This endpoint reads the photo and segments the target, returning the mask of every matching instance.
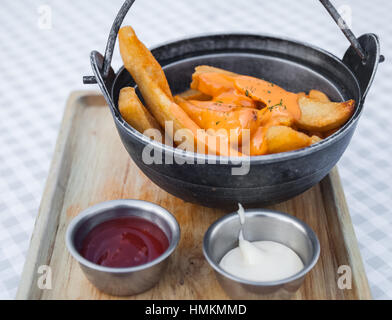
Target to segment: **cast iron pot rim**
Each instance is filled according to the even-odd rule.
[[[180,238],[180,227],[178,222],[174,215],[164,208],[154,203],[148,201],[133,199],[119,199],[115,200],[112,200],[101,202],[87,208],[74,217],[67,227],[66,236],[66,246],[70,254],[82,265],[91,269],[102,272],[116,274],[124,274],[148,269],[153,266],[158,264],[167,259],[174,252],[178,245]],[[155,208],[165,213],[174,224],[177,233],[173,235],[168,247],[159,257],[147,263],[132,267],[125,267],[121,268],[113,267],[108,267],[97,264],[83,257],[75,247],[72,237],[76,231],[77,224],[85,218],[99,214],[105,211],[119,207],[137,208],[139,203],[142,203]]]
[[[312,258],[304,267],[301,271],[289,277],[280,280],[270,281],[263,281],[265,282],[248,280],[238,277],[226,271],[219,266],[219,263],[215,263],[210,257],[206,249],[206,240],[212,231],[216,226],[229,220],[238,218],[238,213],[236,212],[231,213],[224,216],[215,221],[207,230],[203,239],[203,253],[210,266],[219,274],[236,282],[247,285],[269,287],[283,285],[302,278],[306,276],[311,271],[318,261],[320,254],[320,243],[316,234],[308,224],[296,217],[280,211],[269,209],[245,209],[245,214],[260,216],[265,216],[270,217],[279,216],[283,217],[300,226],[304,229],[309,236],[312,245],[315,245]]]
[[[224,165],[228,165],[237,164],[245,162],[249,159],[251,164],[262,163],[269,163],[288,160],[295,158],[299,158],[328,147],[343,136],[356,122],[361,114],[363,109],[363,102],[362,95],[357,78],[349,68],[344,63],[344,62],[335,55],[321,48],[311,44],[284,37],[277,37],[267,34],[229,33],[206,34],[189,38],[182,38],[177,40],[165,42],[152,48],[152,52],[163,47],[191,41],[207,39],[206,38],[238,36],[251,37],[270,39],[276,41],[286,41],[296,45],[306,47],[318,51],[323,54],[334,60],[349,73],[356,84],[359,94],[359,101],[356,101],[356,105],[355,112],[347,122],[335,133],[319,142],[308,147],[291,151],[273,154],[246,157],[231,157],[225,156],[209,155],[186,151],[171,147],[159,142],[155,141],[141,133],[128,124],[122,117],[120,113],[114,116],[115,121],[128,133],[142,143],[146,145],[151,145],[163,154],[170,152],[176,157],[200,160],[204,160],[207,164],[214,163]],[[117,72],[110,93],[113,99],[113,88],[120,74],[125,71],[125,67],[121,66]],[[181,59],[172,62],[162,67],[164,69],[172,64],[181,61]],[[246,52],[237,52],[233,49],[233,53],[241,54]],[[200,56],[215,54],[213,53],[207,53]],[[188,57],[184,59],[195,58],[193,57]],[[215,53],[219,56],[220,52]],[[251,53],[256,55],[258,53]]]

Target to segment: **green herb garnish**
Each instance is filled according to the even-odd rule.
[[[270,106],[269,105],[268,110],[271,111],[276,107],[283,106],[283,99],[281,99],[279,103],[272,106]],[[285,105],[284,107],[286,109],[287,109]]]

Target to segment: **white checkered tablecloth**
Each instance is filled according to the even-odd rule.
[[[87,89],[81,82],[82,76],[90,74],[89,52],[94,48],[103,53],[109,29],[123,0],[41,0],[0,0],[0,15],[0,262],[0,298],[11,299],[15,296],[54,148],[67,96],[74,89]],[[345,191],[373,296],[377,299],[392,299],[392,293],[392,160],[392,110],[391,101],[392,79],[392,26],[389,22],[392,9],[392,0],[332,0],[352,24],[356,36],[372,31],[380,36],[383,53],[387,60],[380,67],[374,84],[368,97],[364,113],[352,142],[339,164]],[[141,39],[150,46],[176,39],[205,33],[232,32],[268,33],[298,39],[324,48],[341,57],[348,46],[348,42],[319,2],[314,0],[291,1],[287,0],[181,0],[137,0],[125,22],[133,25]],[[121,63],[117,51],[112,65],[117,69]]]

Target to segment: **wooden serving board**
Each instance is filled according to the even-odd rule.
[[[218,218],[228,213],[221,210],[207,208],[185,202],[167,193],[152,183],[135,165],[122,145],[108,108],[102,96],[95,92],[77,92],[72,94],[68,102],[58,139],[53,161],[47,181],[26,262],[17,295],[17,299],[117,299],[100,292],[91,285],[85,277],[78,264],[69,254],[65,245],[65,232],[70,221],[82,210],[99,202],[113,199],[128,198],[143,199],[159,204],[174,214],[178,220],[181,227],[181,239],[178,247],[171,259],[167,270],[158,284],[153,289],[129,299],[228,299],[215,278],[214,273],[204,258],[202,251],[202,239],[207,228]],[[291,200],[272,207],[277,210],[289,213],[303,220],[310,225],[319,237],[321,248],[321,256],[316,266],[306,278],[305,282],[294,298],[299,299],[370,299],[371,295],[341,184],[337,170],[335,169],[322,182],[303,194]],[[349,265],[352,271],[352,289],[339,290],[337,282],[339,277],[338,268],[342,265]],[[40,265],[47,265],[51,267],[51,279],[52,289],[39,289],[37,282],[41,274],[37,271]]]

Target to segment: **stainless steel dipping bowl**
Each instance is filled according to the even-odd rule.
[[[95,205],[85,210],[72,220],[68,227],[66,234],[66,244],[68,249],[71,254],[79,263],[88,280],[101,291],[111,295],[124,296],[134,295],[146,291],[155,285],[161,278],[170,256],[177,246],[180,238],[180,229],[178,223],[173,215],[163,208],[155,204],[149,202],[138,200],[114,200]],[[89,232],[96,226],[106,221],[126,216],[134,216],[146,219],[160,227],[167,237],[169,241],[169,246],[165,252],[156,259],[148,263],[138,266],[126,268],[114,268],[98,265],[86,259],[79,253],[84,239]]]
[[[251,209],[245,211],[244,237],[250,241],[274,241],[287,246],[296,252],[299,256],[304,264],[303,270],[296,274],[288,278],[277,281],[265,282],[258,282],[245,280],[235,276],[223,270],[219,265],[220,261],[227,252],[238,246],[238,237],[241,227],[240,220],[236,212],[223,217],[210,226],[204,237],[203,246],[203,252],[208,262],[215,271],[216,276],[221,286],[230,297],[234,299],[289,299],[299,288],[302,284],[306,275],[316,265],[320,252],[320,247],[318,239],[316,235],[309,226],[302,221],[294,217],[287,214],[271,210],[263,209]]]

